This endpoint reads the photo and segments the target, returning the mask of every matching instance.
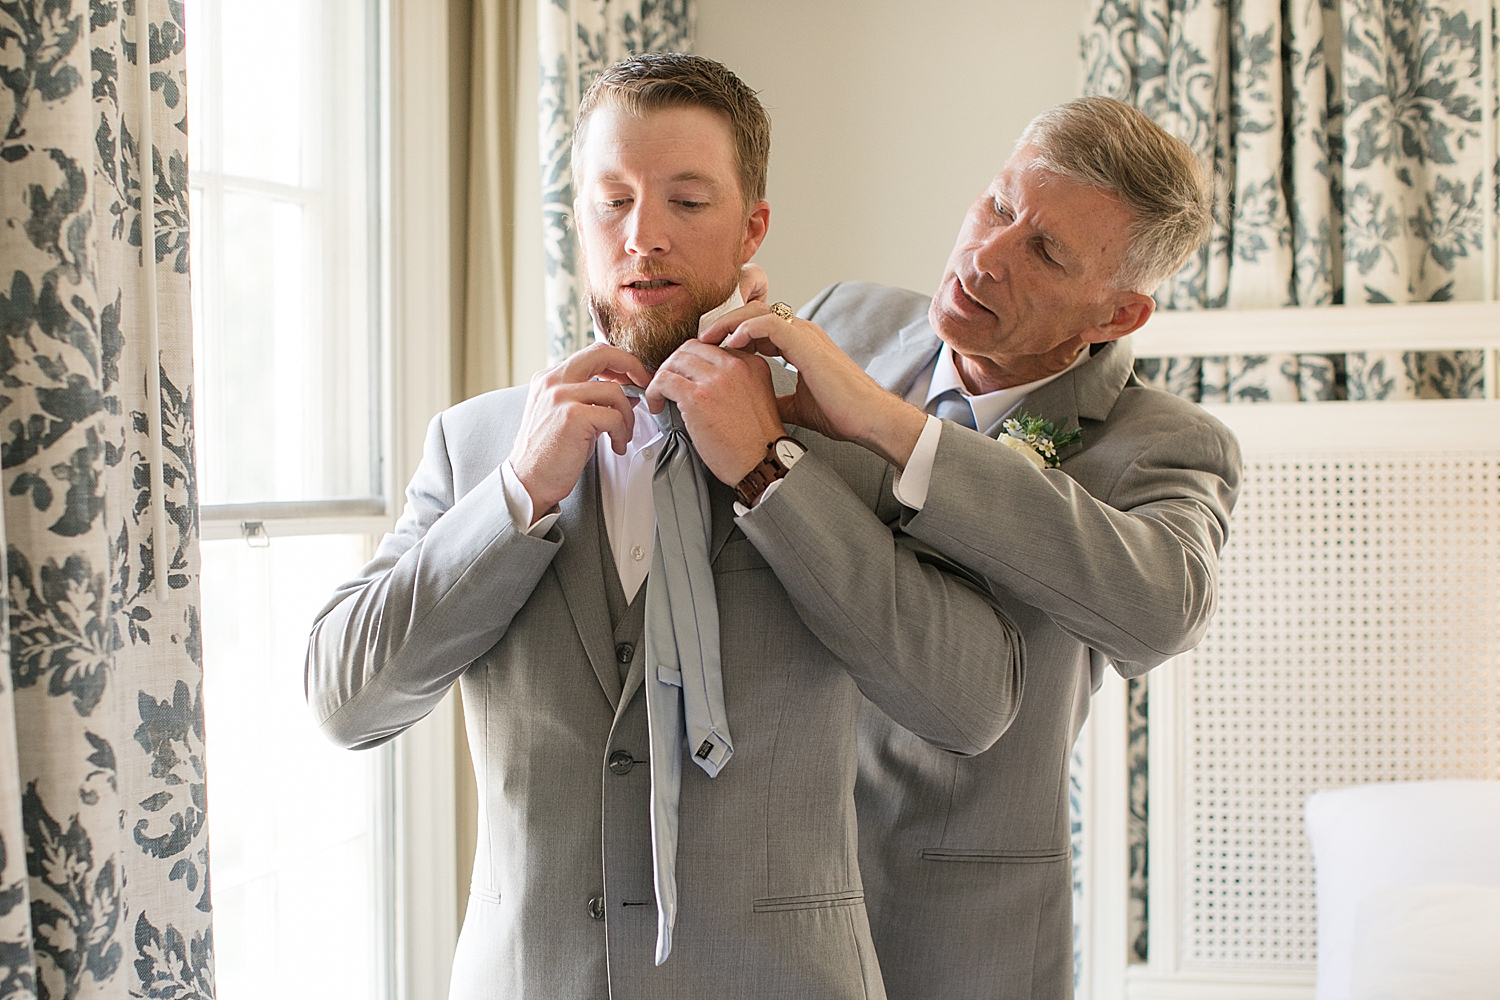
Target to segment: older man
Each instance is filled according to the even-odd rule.
[[[1091,97],[1061,106],[1034,119],[1001,172],[971,206],[935,297],[859,283],[827,288],[790,321],[788,309],[752,304],[717,321],[703,339],[785,356],[801,373],[796,392],[780,400],[784,419],[866,446],[902,471],[895,492],[906,506],[904,529],[991,580],[1026,638],[1027,688],[1017,720],[991,751],[965,760],[935,751],[873,706],[862,717],[859,786],[860,858],[877,950],[891,998],[1060,998],[1072,997],[1071,894],[1067,775],[1071,748],[1107,662],[1131,678],[1198,643],[1215,608],[1217,561],[1239,485],[1240,457],[1231,433],[1197,406],[1144,386],[1133,375],[1127,336],[1153,315],[1151,292],[1201,244],[1210,226],[1210,195],[1205,173],[1188,148],[1125,104]]]
[[[593,309],[603,339],[520,388],[479,396],[436,417],[401,520],[359,577],[340,588],[314,624],[306,668],[308,698],[325,733],[348,747],[376,746],[422,718],[458,679],[479,781],[480,824],[473,890],[456,958],[451,997],[573,1000],[768,997],[843,1000],[883,997],[856,862],[854,792],[861,693],[947,753],[984,751],[1013,717],[1020,691],[1019,635],[982,589],[899,529],[888,467],[859,448],[808,434],[786,437],[764,360],[693,341],[703,316],[721,308],[768,229],[764,192],[770,125],[753,92],[720,64],[688,56],[646,56],[612,66],[586,94],[576,122],[576,215]]]

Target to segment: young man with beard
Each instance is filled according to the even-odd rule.
[[[833,1000],[884,997],[863,904],[855,835],[856,722],[862,694],[946,752],[975,754],[994,742],[1015,712],[1021,691],[1018,634],[979,585],[899,530],[889,467],[861,449],[806,433],[790,439],[777,416],[772,376],[764,360],[693,340],[703,317],[733,303],[740,268],[757,250],[770,220],[764,193],[770,126],[754,93],[722,66],[699,57],[661,55],[632,58],[606,71],[582,101],[575,134],[576,216],[593,308],[603,339],[520,387],[471,399],[436,417],[401,520],[359,577],[340,588],[314,624],[305,671],[309,701],[325,734],[348,748],[375,747],[417,721],[459,680],[482,801],[474,884],[455,963],[452,998],[547,997],[555,1000],[753,998]]]

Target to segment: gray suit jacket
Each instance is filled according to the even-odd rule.
[[[1020,694],[1019,635],[978,585],[900,529],[887,468],[855,448],[803,434],[811,450],[776,491],[745,517],[734,518],[731,491],[713,482],[712,558],[720,617],[724,692],[737,748],[732,764],[714,780],[695,767],[682,768],[678,920],[671,957],[655,968],[646,721],[639,655],[622,680],[610,626],[592,461],[546,537],[533,538],[510,522],[497,469],[511,449],[527,391],[517,387],[458,404],[435,419],[400,522],[359,577],[338,589],[313,626],[306,668],[307,697],[324,732],[344,747],[374,747],[419,720],[460,679],[482,806],[473,888],[455,963],[452,998],[570,999],[883,998],[859,879],[853,799],[861,693],[887,709],[944,753],[971,754],[990,747],[1014,715]]]
[[[1118,340],[1098,349],[1090,361],[1029,395],[1019,408],[1064,427],[1081,426],[1082,441],[1060,453],[1061,468],[1042,472],[1000,443],[954,424],[943,425],[925,508],[903,520],[907,531],[989,579],[1024,635],[1027,669],[1025,697],[1014,724],[991,750],[966,760],[930,750],[893,718],[869,706],[862,717],[858,791],[861,863],[876,946],[892,1000],[1073,997],[1068,760],[1106,663],[1131,678],[1198,643],[1216,606],[1217,561],[1239,485],[1241,456],[1231,432],[1197,406],[1143,385],[1134,377],[1129,346]],[[827,289],[802,310],[886,387],[903,396],[936,359],[940,343],[927,321],[928,297],[868,284],[841,284]]]

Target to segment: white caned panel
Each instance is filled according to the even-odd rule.
[[[1500,776],[1500,450],[1277,454],[1247,448],[1244,487],[1222,563],[1220,610],[1201,646],[1171,667],[1180,686],[1179,923],[1179,970],[1311,968],[1316,959],[1314,870],[1302,819],[1303,802],[1315,790],[1378,781]]]

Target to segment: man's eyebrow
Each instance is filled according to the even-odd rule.
[[[682,171],[667,178],[671,182],[697,181],[716,189],[719,185],[716,179],[711,175],[695,171]]]
[[[1055,236],[1050,230],[1038,225],[1034,227],[1041,239],[1073,262],[1077,262],[1080,258],[1070,245]],[[991,187],[993,196],[1000,199],[1008,206],[1013,206],[1014,200],[1010,195],[1009,186],[1004,177],[997,177]]]
[[[689,181],[701,182],[707,186],[716,190],[721,186],[719,182],[713,175],[695,171],[682,171],[667,178],[668,182],[677,183]],[[615,183],[624,182],[625,178],[622,174],[607,170],[598,172],[597,177],[599,181]]]

